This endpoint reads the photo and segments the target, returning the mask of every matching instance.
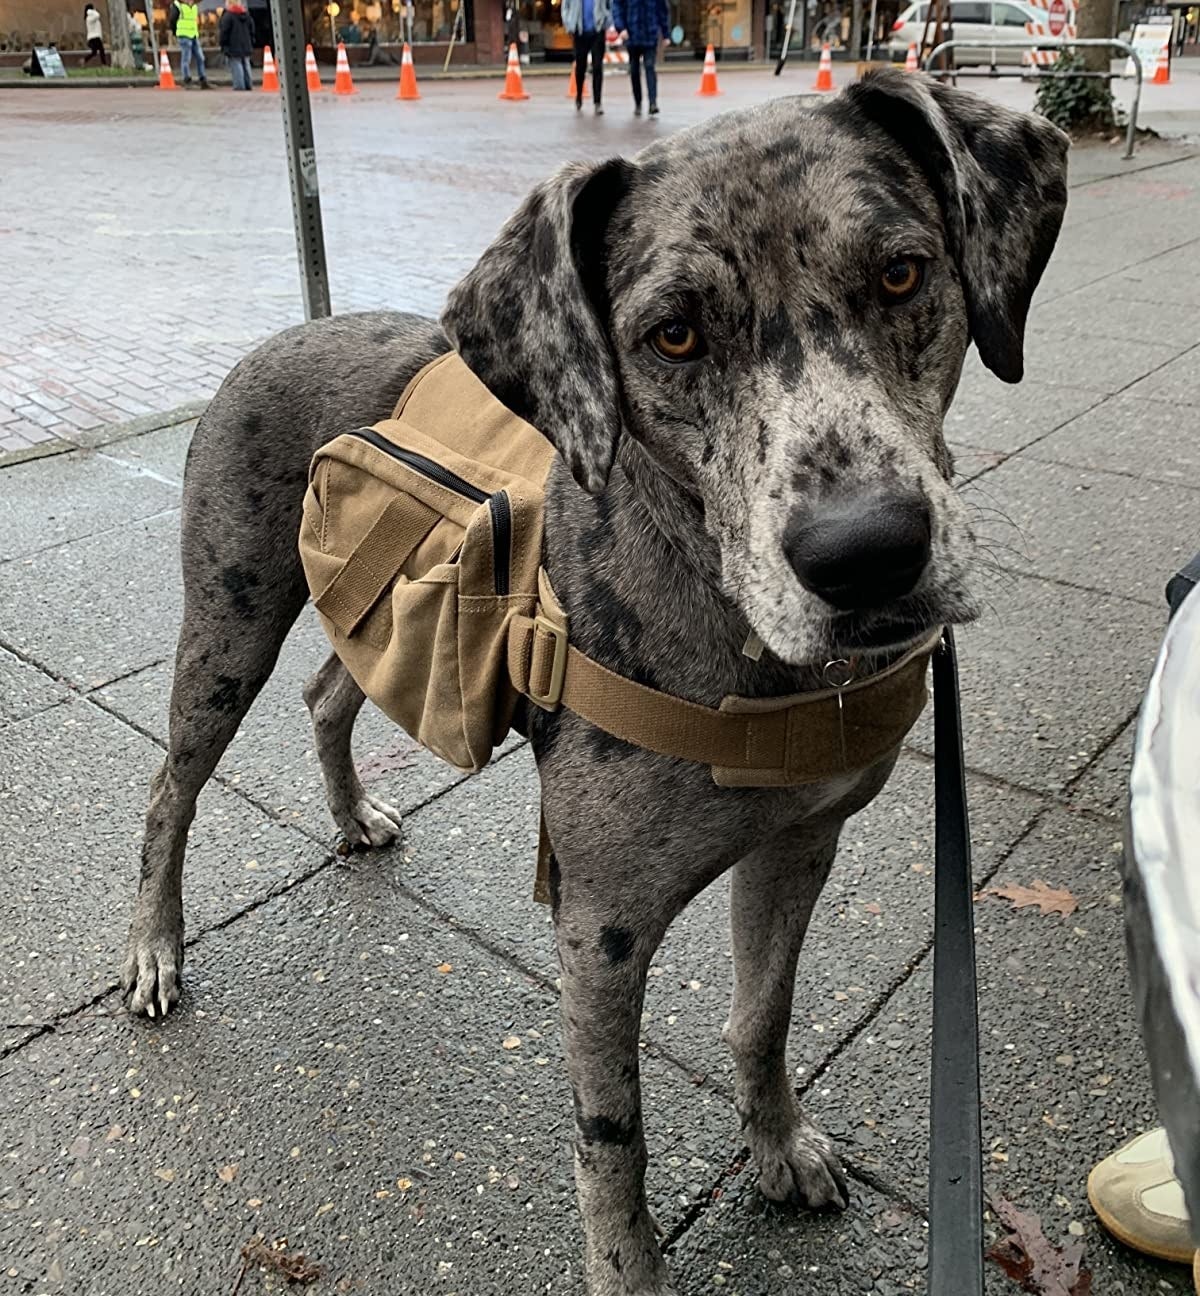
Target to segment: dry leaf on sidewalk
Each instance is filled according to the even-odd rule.
[[[1039,1218],[1031,1212],[1023,1211],[1002,1197],[989,1202],[990,1208],[1010,1232],[989,1250],[987,1257],[995,1263],[1026,1292],[1034,1296],[1090,1296],[1092,1274],[1082,1263],[1084,1250],[1082,1242],[1072,1242],[1061,1248],[1055,1246],[1046,1238]]]
[[[1068,890],[1051,888],[1045,881],[1035,880],[1030,887],[1015,884],[985,889],[980,896],[993,896],[1011,901],[1014,908],[1018,909],[1037,905],[1042,915],[1055,914],[1067,916],[1075,912],[1078,906],[1077,898]]]
[[[283,1249],[275,1249],[265,1244],[260,1235],[245,1243],[241,1249],[242,1266],[232,1296],[238,1296],[245,1274],[251,1266],[258,1266],[275,1272],[282,1276],[287,1284],[309,1284],[316,1281],[322,1274],[321,1266],[311,1263],[303,1253],[289,1253]]]

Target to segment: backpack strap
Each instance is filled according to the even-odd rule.
[[[792,785],[819,781],[836,774],[865,768],[896,748],[915,723],[927,701],[926,679],[928,663],[941,631],[881,672],[840,689],[828,689],[781,698],[755,699],[727,697],[719,709],[701,705],[640,685],[595,662],[570,644],[566,619],[556,605],[543,572],[538,616],[514,616],[510,622],[508,665],[514,687],[536,705],[552,712],[562,705],[617,738],[662,755],[710,765],[716,782],[728,786]]]
[[[345,635],[351,635],[394,579],[408,557],[442,517],[440,513],[408,495],[399,495],[390,502],[350,554],[341,568],[314,600],[316,608]]]

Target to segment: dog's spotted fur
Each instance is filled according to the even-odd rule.
[[[940,432],[970,338],[1002,379],[1019,379],[1024,316],[1062,220],[1066,139],[1047,123],[902,74],[879,74],[811,114],[786,98],[685,131],[629,160],[567,168],[532,194],[449,301],[443,322],[448,338],[500,398],[541,427],[562,452],[548,487],[545,562],[579,648],[641,683],[713,706],[726,694],[780,695],[819,685],[824,661],[853,651],[867,633],[971,618],[973,541]],[[848,1191],[831,1144],[798,1109],[784,1053],[798,952],[845,819],[871,801],[889,775],[895,755],[864,772],[797,789],[720,789],[707,769],[633,749],[563,711],[526,715],[555,851],[550,880],[560,961],[566,1053],[576,1115],[576,1170],[592,1296],[663,1296],[672,1290],[646,1207],[637,1042],[647,966],[668,924],[691,897],[732,867],[735,995],[725,1034],[735,1058],[738,1111],[767,1196],[817,1207],[847,1205]],[[385,417],[410,375],[449,344],[435,325],[406,316],[370,315],[316,323],[278,336],[237,367],[202,418],[189,456],[182,527],[186,602],[172,699],[170,753],[153,789],[124,981],[133,1011],[164,1012],[176,1001],[182,954],[181,862],[196,797],[269,672],[306,595],[297,554],[280,539],[296,534],[308,458],[331,435]],[[931,515],[932,559],[911,595],[869,613],[838,613],[801,585],[783,550],[789,524],[832,495],[888,486],[923,500]],[[353,769],[348,736],[362,695],[332,658],[305,690],[332,813],[350,840],[377,845],[396,833],[395,812],[365,795]],[[691,365],[666,366],[645,339],[672,314],[701,325],[709,355]],[[910,303],[885,308],[876,291],[882,265],[900,254],[925,258],[926,282]],[[768,646],[758,662],[741,652],[751,630]]]

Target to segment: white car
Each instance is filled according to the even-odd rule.
[[[985,42],[984,47],[958,47],[952,51],[956,65],[1020,65],[1023,50],[1016,42],[1029,40],[1024,24],[1031,21],[1047,26],[1046,11],[1015,0],[950,0],[948,7],[949,31],[943,26],[944,38]],[[919,0],[902,11],[893,26],[887,47],[893,59],[903,59],[910,45],[915,43],[920,51],[930,4],[927,0]],[[928,38],[931,47],[934,40],[935,23],[930,21]],[[1055,44],[1052,38],[1047,38],[1047,44]]]

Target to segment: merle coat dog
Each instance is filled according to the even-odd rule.
[[[262,685],[308,595],[295,546],[310,455],[334,434],[385,418],[413,373],[452,345],[504,403],[542,429],[561,453],[548,483],[545,565],[582,651],[643,684],[712,706],[726,695],[776,696],[820,686],[823,663],[855,654],[882,663],[939,625],[972,619],[975,541],[941,433],[969,341],[1002,380],[1021,379],[1024,319],[1064,215],[1066,137],[1047,122],[911,76],[885,71],[811,112],[785,98],[684,131],[627,160],[568,166],[532,193],[449,299],[441,323],[386,312],[316,322],[278,335],[236,366],[201,419],[188,457],[181,547],[186,598],[171,704],[169,754],[153,785],[123,984],[133,1013],[166,1013],[177,1000],[183,951],[182,862],[197,796]],[[896,759],[810,786],[757,789],[717,787],[708,768],[628,747],[566,710],[526,715],[556,855],[551,879],[589,1291],[595,1296],[660,1296],[673,1290],[646,1206],[637,1038],[648,963],[673,916],[711,881],[732,868],[733,1006],[724,1032],[736,1063],[736,1104],[766,1197],[816,1207],[846,1205],[847,1188],[832,1145],[797,1106],[785,1058],[797,956],[845,820],[879,792]],[[351,728],[364,696],[333,656],[305,688],[332,817],[351,843],[383,847],[400,833],[400,815],[360,785],[351,754]],[[751,631],[766,645],[758,661],[742,653]]]

